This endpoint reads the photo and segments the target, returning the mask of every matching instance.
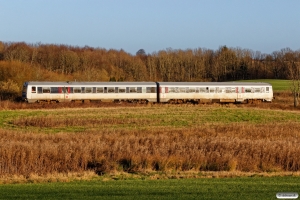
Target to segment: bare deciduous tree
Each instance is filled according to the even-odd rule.
[[[287,48],[287,49],[282,50],[283,54],[284,65],[287,70],[288,75],[290,80],[291,80],[291,86],[290,86],[294,99],[294,107],[297,107],[299,103],[300,87],[300,67],[299,62],[300,54],[291,50]]]

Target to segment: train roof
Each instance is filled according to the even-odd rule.
[[[156,83],[154,82],[67,82],[46,82],[32,81],[28,81],[30,82],[26,82],[25,85],[38,86],[117,86],[115,85],[124,86],[154,86],[152,87],[156,86]]]
[[[64,82],[60,82],[32,81],[28,81],[30,82],[25,82],[24,85],[39,86],[152,86],[152,87],[156,86],[156,82],[67,82],[69,81]],[[227,87],[236,86],[252,86],[256,87],[263,86],[267,86],[272,87],[272,85],[268,83],[262,82],[158,82],[160,86],[192,86],[197,87],[202,86],[206,87],[213,86],[222,86],[224,87],[229,86]]]

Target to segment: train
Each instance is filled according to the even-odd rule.
[[[268,102],[272,102],[273,96],[272,84],[261,82],[76,82],[78,81],[72,82],[68,81],[64,82],[48,82],[28,81],[23,84],[22,96],[22,100],[29,103],[44,102],[71,102],[112,101],[116,102],[157,103],[195,103],[208,102],[241,103],[246,102],[246,103],[259,101]]]

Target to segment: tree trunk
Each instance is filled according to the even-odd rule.
[[[294,92],[294,107],[297,107],[298,105],[298,101],[299,93]]]

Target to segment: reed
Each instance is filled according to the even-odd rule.
[[[45,175],[50,173],[62,173],[81,172],[93,170],[98,174],[103,174],[118,171],[130,172],[157,171],[187,171],[191,170],[198,171],[233,171],[256,172],[275,172],[298,171],[300,167],[300,150],[297,145],[300,141],[299,136],[300,124],[291,122],[283,124],[275,124],[271,127],[260,126],[248,124],[241,124],[219,125],[215,127],[205,126],[194,128],[172,128],[142,132],[137,130],[120,130],[86,131],[79,133],[65,133],[49,134],[4,130],[0,130],[0,176],[14,174],[30,177],[31,174]]]

